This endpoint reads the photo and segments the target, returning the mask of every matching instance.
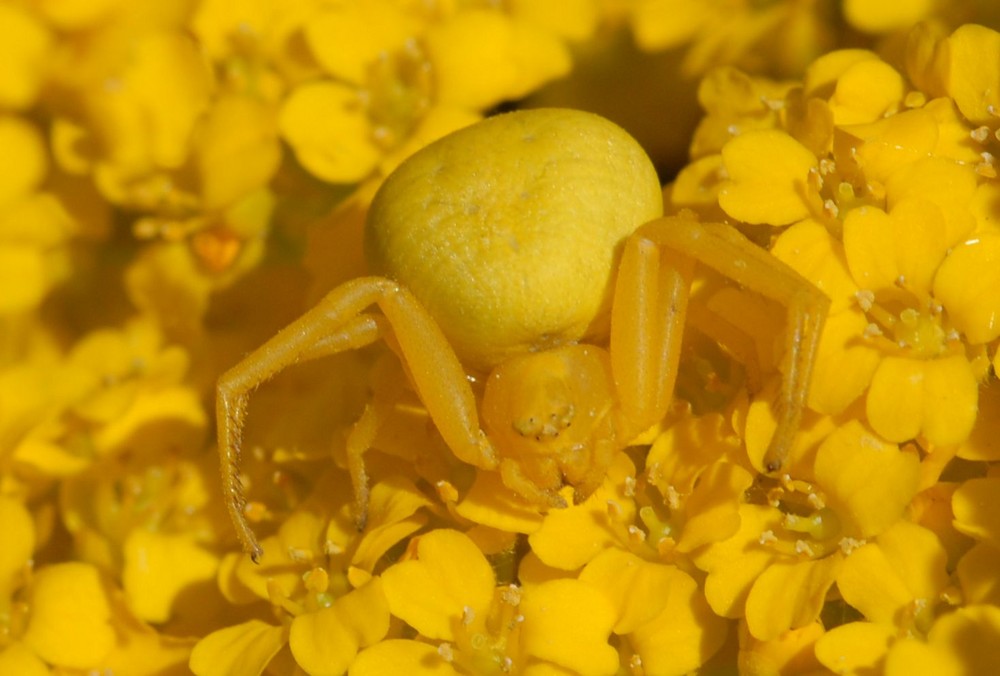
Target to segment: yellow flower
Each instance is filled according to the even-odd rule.
[[[843,0],[843,10],[845,17],[854,27],[868,32],[879,33],[908,28],[918,23],[932,13],[936,3],[931,0],[911,0],[889,4],[865,2],[861,0]]]
[[[316,0],[266,0],[235,4],[220,0],[200,0],[193,9],[189,20],[191,29],[202,48],[219,67],[222,85],[231,91],[247,93],[271,101],[277,101],[284,95],[289,84],[314,75],[318,69],[313,60],[304,54],[298,44],[305,22],[315,10]]]
[[[766,85],[731,75],[715,75],[706,128],[718,130],[698,149],[705,154],[684,180],[701,176],[696,192],[686,185],[669,193],[676,205],[693,201],[701,211],[711,211],[710,195],[726,215],[750,223],[789,227],[773,241],[772,252],[814,282],[831,297],[833,304],[821,341],[808,405],[821,412],[838,415],[864,394],[867,420],[882,437],[899,443],[916,437],[935,446],[961,444],[971,435],[976,421],[980,385],[988,375],[985,348],[997,338],[999,306],[987,290],[995,287],[997,245],[992,208],[984,206],[997,174],[989,150],[975,151],[991,142],[982,110],[991,103],[975,98],[974,91],[987,91],[991,76],[966,55],[991,49],[1000,55],[1000,43],[987,29],[965,28],[942,40],[917,32],[912,42],[910,75],[930,91],[912,91],[901,74],[871,52],[844,49],[821,57],[809,67],[800,89],[788,88],[769,114],[754,105],[728,106],[714,102],[730,91],[737,102]],[[976,84],[970,88],[955,73],[969,71]],[[722,128],[736,135],[726,140]]]
[[[568,500],[569,506],[564,509],[552,510],[547,513],[540,527],[528,537],[532,551],[547,565],[564,570],[574,570],[584,565],[607,548],[627,543],[629,539],[628,525],[633,523],[637,512],[634,498],[629,493],[628,484],[634,481],[635,467],[625,454],[620,454],[609,468],[605,481],[584,501],[578,504],[572,504],[572,499]]]
[[[4,109],[25,109],[33,104],[43,84],[47,58],[53,42],[53,35],[47,27],[27,10],[12,4],[5,4],[0,9],[0,62],[5,64],[0,76],[0,106]]]
[[[741,622],[739,628],[739,650],[737,662],[740,673],[757,674],[786,673],[815,673],[821,670],[822,666],[815,656],[815,648],[817,641],[825,633],[821,622],[814,622],[797,629],[790,630],[777,639],[766,641],[759,640],[750,634],[745,623]]]
[[[780,2],[758,5],[753,3],[701,2],[694,0],[639,0],[630,7],[630,24],[640,47],[650,51],[667,49],[682,45],[687,47],[682,69],[689,74],[702,73],[713,66],[731,64],[762,70],[773,70],[783,73],[795,73],[830,44],[835,29],[823,17],[821,3]]]
[[[940,208],[925,199],[909,198],[898,201],[890,213],[868,206],[851,210],[843,222],[843,246],[818,227],[797,226],[779,237],[773,253],[836,293],[835,301],[853,288],[856,307],[836,302],[820,351],[810,405],[836,414],[867,388],[867,419],[883,437],[898,442],[922,435],[933,444],[959,443],[969,436],[975,420],[979,380],[970,360],[975,354],[960,337],[973,344],[992,340],[989,304],[973,309],[979,286],[968,277],[978,269],[988,276],[991,239],[956,247]],[[824,269],[799,255],[806,247],[819,247],[834,254],[820,263]],[[847,269],[833,270],[833,261],[843,261]],[[846,375],[836,364],[851,363]],[[846,350],[856,355],[847,362]],[[853,285],[844,276],[849,269]]]
[[[937,606],[948,584],[945,552],[934,532],[901,520],[882,533],[872,542],[862,545],[847,557],[837,580],[838,588],[845,602],[861,612],[869,622],[852,622],[829,629],[817,642],[816,653],[821,662],[830,669],[858,669],[876,666],[885,656],[897,636],[925,636],[937,612]]]
[[[29,512],[19,501],[11,497],[0,496],[0,560],[0,598],[6,599],[25,582],[36,544],[35,525]]]
[[[887,655],[885,663],[885,673],[890,676],[899,676],[916,673],[954,674],[988,673],[1000,658],[996,643],[992,638],[1000,628],[1000,609],[993,605],[970,605],[943,616],[931,628],[925,643],[912,639],[897,641]]]
[[[261,200],[281,161],[274,89],[228,78],[220,83],[199,44],[185,30],[189,9],[179,5],[171,9],[148,3],[117,3],[89,17],[73,16],[80,10],[63,3],[51,13],[64,15],[50,20],[66,24],[68,32],[52,55],[52,87],[59,93],[48,113],[52,130],[52,156],[60,170],[98,188],[103,200],[130,210],[124,217],[140,239],[161,238],[172,243],[181,242],[204,286],[212,287],[220,273],[247,270],[259,260],[262,243],[259,238],[269,224],[270,206]],[[173,302],[184,302],[191,289],[182,288]],[[262,217],[250,216],[251,211],[263,212]]]
[[[427,518],[421,509],[430,504],[408,480],[398,478],[373,485],[366,532],[358,534],[349,510],[350,487],[345,472],[326,472],[315,484],[313,493],[296,511],[284,516],[277,534],[263,540],[264,553],[258,566],[241,553],[231,553],[224,558],[219,576],[221,590],[232,603],[244,604],[266,600],[281,620],[279,626],[251,620],[211,631],[196,645],[191,658],[191,669],[200,675],[240,673],[263,670],[287,643],[296,664],[312,674],[340,674],[351,664],[359,650],[381,641],[389,630],[390,588],[374,574],[388,551],[425,525]]]
[[[740,506],[741,527],[735,535],[695,553],[694,562],[709,574],[704,587],[707,600],[717,614],[729,617],[745,616],[749,633],[757,639],[772,640],[791,629],[802,628],[816,620],[825,602],[827,592],[841,574],[849,551],[895,524],[918,490],[919,462],[917,455],[880,440],[854,420],[841,425],[823,439],[814,453],[810,473],[795,479],[788,477],[772,487],[760,486],[767,504],[747,504]]]
[[[953,495],[952,504],[957,527],[960,531],[977,539],[996,545],[1000,545],[1000,513],[994,508],[998,500],[996,489],[1000,486],[1000,478],[994,475],[971,479],[962,484]]]
[[[0,144],[11,159],[0,171],[0,317],[21,314],[36,308],[55,284],[63,279],[69,271],[68,253],[65,246],[78,225],[56,195],[46,189],[44,183],[50,169],[42,133],[36,125],[17,115],[0,114]]]
[[[728,622],[712,613],[696,580],[676,566],[652,562],[620,549],[609,548],[590,561],[580,573],[580,580],[591,584],[606,594],[614,604],[617,618],[612,632],[626,639],[648,673],[678,674],[687,673],[704,665],[721,647],[726,638]]]
[[[808,149],[790,136],[775,130],[746,131],[722,147],[723,170],[730,179],[722,184],[718,195],[719,205],[730,216],[748,223],[768,223],[778,226],[802,220],[821,207],[816,190],[810,183],[810,176],[818,173],[817,160]]]
[[[281,626],[273,626],[263,621],[254,619],[244,623],[216,630],[199,641],[192,651],[188,667],[198,676],[224,675],[241,673],[254,674],[262,673],[264,669],[287,642],[287,629]]]
[[[15,462],[48,475],[63,476],[78,472],[91,462],[133,449],[152,458],[176,444],[180,447],[200,446],[206,422],[206,415],[193,388],[182,383],[188,364],[188,355],[178,346],[164,346],[159,331],[150,322],[135,320],[121,330],[106,329],[93,332],[77,343],[61,365],[42,371],[52,407],[46,419],[40,420],[14,448],[12,457]]]
[[[134,459],[127,463],[103,463],[99,471],[86,472],[63,483],[61,516],[76,545],[76,557],[100,566],[118,576],[133,613],[141,620],[154,623],[178,633],[204,631],[218,617],[223,601],[214,584],[219,567],[218,542],[226,524],[211,493],[215,471],[207,462],[161,457],[154,462],[149,459]]]
[[[289,94],[282,106],[279,123],[281,132],[305,167],[321,179],[336,183],[358,182],[376,173],[385,175],[406,156],[440,136],[479,120],[480,111],[505,100],[522,97],[551,79],[569,72],[570,56],[558,34],[561,28],[543,13],[515,3],[509,11],[463,6],[420,9],[390,0],[354,2],[318,9],[306,22],[304,34],[312,54],[329,78],[302,83]]]
[[[30,612],[22,639],[43,661],[56,666],[84,669],[96,666],[109,655],[117,642],[111,622],[112,610],[97,569],[90,565],[79,563],[63,563],[43,568],[34,575],[29,594]]]
[[[743,495],[753,482],[742,441],[720,414],[711,414],[695,417],[688,411],[669,425],[654,441],[646,458],[646,480],[659,491],[663,504],[644,505],[640,510],[640,518],[650,531],[651,543],[658,547],[689,553],[709,543],[727,539],[736,533],[740,526],[739,506],[743,501]]]
[[[617,652],[607,642],[616,614],[610,600],[595,587],[579,579],[557,578],[526,587],[496,587],[494,574],[481,551],[469,537],[456,531],[436,530],[418,537],[414,558],[399,562],[386,570],[382,577],[391,612],[414,628],[424,640],[442,641],[435,652],[446,665],[436,664],[444,673],[495,674],[518,670],[550,669],[595,676],[617,672],[619,660]],[[351,674],[376,674],[375,665],[415,668],[421,656],[433,653],[408,641],[392,641],[361,652]]]

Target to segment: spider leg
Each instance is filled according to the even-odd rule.
[[[751,334],[732,323],[725,317],[699,303],[690,303],[688,309],[687,324],[718,345],[743,366],[747,387],[752,392],[759,391],[763,386],[764,380],[756,344]]]
[[[664,417],[672,398],[679,361],[690,287],[694,270],[693,261],[664,249],[654,240],[637,232],[626,241],[618,271],[611,317],[610,350],[611,367],[622,415],[622,436],[629,440]]]
[[[292,364],[365,346],[386,335],[386,324],[391,327],[394,345],[408,366],[416,390],[445,441],[460,460],[488,469],[496,468],[498,458],[480,428],[474,395],[461,365],[439,328],[410,292],[391,280],[375,277],[366,277],[351,281],[333,290],[316,305],[223,375],[217,386],[217,429],[223,486],[230,515],[245,550],[256,562],[263,552],[245,516],[246,501],[239,475],[243,431],[249,398],[252,391]],[[349,459],[352,478],[365,481],[359,452]],[[376,304],[384,316],[384,321],[362,311]],[[366,436],[364,426],[374,424],[374,419],[364,421],[356,439],[359,445]],[[355,486],[356,500],[363,500],[364,490]]]
[[[520,462],[511,458],[503,458],[498,466],[502,482],[507,487],[534,503],[562,509],[567,506],[565,499],[555,490],[551,488],[547,489],[540,488],[536,480],[528,476]],[[548,475],[552,479],[551,483],[558,483],[561,478],[558,466],[553,459],[540,459],[538,469],[543,474]]]
[[[785,348],[781,369],[784,376],[776,405],[777,427],[762,462],[767,471],[777,471],[782,467],[800,423],[808,392],[813,364],[830,301],[819,289],[792,269],[750,241],[732,226],[720,223],[700,223],[690,214],[682,214],[651,221],[639,228],[627,242],[620,269],[612,322],[612,367],[622,395],[623,406],[631,405],[644,416],[640,420],[646,423],[651,415],[667,409],[660,391],[646,403],[633,404],[622,389],[655,377],[661,378],[673,388],[688,288],[680,277],[690,274],[690,263],[685,263],[679,276],[657,273],[638,274],[632,267],[654,266],[658,263],[656,251],[664,249],[715,270],[745,288],[784,305],[787,313]],[[630,321],[626,313],[642,298],[649,295],[668,297],[670,302],[659,301],[664,316],[643,329],[644,318],[636,317]],[[657,354],[647,348],[633,348],[643,341],[663,340],[668,343]],[[660,288],[654,292],[644,287],[657,282]],[[617,366],[630,359],[636,363],[631,366]],[[620,304],[623,316],[616,322]]]

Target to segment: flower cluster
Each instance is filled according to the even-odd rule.
[[[983,578],[955,576],[988,550],[975,544],[991,508],[969,492],[985,491],[999,456],[994,442],[999,305],[992,290],[998,286],[997,175],[995,152],[1000,126],[995,65],[982,55],[1000,53],[1000,33],[968,24],[946,34],[925,26],[911,33],[899,68],[868,50],[836,50],[814,61],[800,82],[773,82],[724,67],[705,78],[700,93],[707,113],[692,143],[693,160],[670,188],[672,206],[744,224],[779,258],[821,288],[833,302],[821,340],[809,402],[812,413],[784,484],[769,489],[757,525],[744,537],[762,539],[774,553],[794,549],[793,559],[783,564],[773,553],[751,573],[744,558],[737,572],[710,561],[705,592],[711,602],[716,575],[753,576],[743,609],[748,635],[755,641],[774,639],[791,629],[805,630],[830,607],[831,592],[852,615],[813,638],[817,660],[832,671],[884,666],[892,674],[931,658],[973,671],[997,655],[947,642],[951,631],[996,632],[999,615],[981,593]],[[773,423],[770,412],[756,400],[745,413],[744,437],[751,458],[760,458]],[[792,599],[783,592],[791,585],[812,597]]]
[[[1000,661],[1000,445],[995,421],[1000,418],[1000,34],[991,2],[711,2],[651,0],[184,0],[7,0],[0,7],[0,326],[0,673],[235,674],[679,674],[737,666],[742,673],[986,673]],[[668,209],[734,224],[831,297],[803,425],[781,477],[765,474],[762,459],[774,428],[783,320],[780,309],[720,279],[701,280],[690,302],[741,337],[721,346],[694,331],[686,340],[675,405],[666,419],[616,456],[602,484],[583,501],[564,489],[565,509],[542,509],[511,494],[497,472],[472,468],[449,453],[392,351],[377,346],[290,370],[255,393],[244,441],[246,516],[263,535],[259,566],[241,552],[223,503],[212,422],[217,377],[337,283],[365,274],[362,227],[375,188],[401,161],[429,142],[572,76],[610,36],[625,36],[644,52],[677,56],[669,76],[698,84],[703,117],[690,143],[690,160],[664,191]],[[358,530],[348,470],[348,446],[365,442],[371,483],[367,523]],[[375,431],[364,427],[374,407],[386,421]]]

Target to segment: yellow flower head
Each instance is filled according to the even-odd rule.
[[[750,108],[741,113],[716,105],[709,113],[727,121],[735,136],[720,146],[718,170],[705,176],[717,185],[717,205],[726,215],[748,223],[789,227],[773,241],[772,252],[813,281],[833,299],[833,309],[820,346],[809,404],[818,411],[836,414],[864,395],[867,420],[882,437],[897,442],[919,437],[934,445],[960,444],[971,434],[976,418],[979,384],[986,374],[984,347],[998,337],[998,306],[987,290],[995,287],[995,231],[980,194],[994,190],[995,171],[990,150],[989,101],[981,97],[996,79],[968,53],[1000,52],[990,30],[967,26],[936,42],[925,33],[916,33],[911,41],[910,81],[930,83],[925,91],[914,88],[900,72],[868,50],[844,50],[828,54],[810,65],[800,89],[791,89],[775,107],[780,113],[762,118]],[[739,96],[746,90],[745,80],[715,79]],[[670,193],[679,205],[693,197],[687,189]],[[697,208],[711,210],[703,201]]]

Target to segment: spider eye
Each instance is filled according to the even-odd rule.
[[[571,345],[540,352],[525,354],[508,360],[495,369],[488,380],[482,406],[483,420],[499,447],[509,454],[528,453],[558,453],[560,449],[587,445],[596,426],[605,419],[612,400],[610,369],[606,352],[592,346]]]

